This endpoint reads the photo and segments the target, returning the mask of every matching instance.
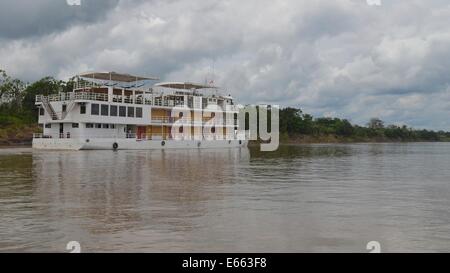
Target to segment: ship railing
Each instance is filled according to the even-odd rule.
[[[152,118],[152,122],[155,123],[173,123],[175,119],[171,117],[157,116],[153,116]]]
[[[36,102],[48,102],[59,101],[63,100],[61,95],[59,94],[54,94],[52,95],[45,96],[43,95],[37,95],[36,98]]]
[[[91,138],[99,138],[103,139],[110,138],[122,139],[120,138],[132,139],[136,139],[137,141],[154,140],[239,140],[237,139],[244,140],[246,135],[234,134],[228,134],[224,135],[220,133],[212,134],[201,134],[191,135],[179,133],[173,135],[170,133],[163,134],[159,133],[143,134],[130,133],[120,137],[114,136],[89,136],[75,137],[78,138],[88,139]],[[71,137],[70,133],[47,135],[40,133],[33,134],[33,139],[70,139]]]
[[[102,85],[88,81],[76,81],[74,85],[74,89],[88,89],[94,87],[99,87]]]
[[[98,93],[80,92],[76,92],[78,93],[69,93],[73,96],[71,96],[71,100],[85,100],[104,101],[108,101],[108,94]]]
[[[63,93],[48,95],[47,96],[41,95],[36,95],[35,102],[41,102],[45,101],[52,102],[60,101],[81,100],[108,101],[108,94],[103,93],[85,92],[72,92],[68,93]],[[183,101],[163,100],[165,101],[157,100],[153,100],[148,98],[140,97],[135,97],[133,100],[133,96],[112,95],[112,100],[113,102],[133,104],[142,104],[160,106],[172,107],[179,106],[183,107],[187,105]]]
[[[51,102],[62,101],[83,100],[105,101],[108,101],[108,94],[99,93],[83,92],[72,92],[70,93],[63,93],[48,95],[49,96],[37,95],[36,98],[36,102],[45,102],[43,101]]]
[[[70,92],[66,93],[52,94],[47,96],[41,95],[36,95],[35,101],[38,103],[47,101],[48,102],[68,101],[77,100],[83,100],[100,101],[109,102],[109,95],[104,93],[84,92]],[[136,104],[142,104],[155,106],[170,107],[187,107],[193,105],[183,101],[169,100],[153,99],[142,97],[134,97],[130,96],[112,95],[111,100],[113,102],[119,103]],[[227,106],[227,111],[237,111],[238,107],[234,105],[230,106]],[[207,104],[203,105],[203,109],[207,109]]]
[[[145,99],[141,97],[136,97],[134,101],[133,100],[132,96],[126,96],[116,95],[112,95],[112,102],[118,103],[139,104],[143,104],[152,105],[152,101],[148,99]]]
[[[180,107],[184,107],[189,105],[185,102],[184,101],[168,100],[154,99],[153,103],[152,105],[156,106],[173,107],[177,106]]]
[[[127,138],[130,138],[138,140],[161,140],[172,139],[169,133],[165,134],[159,133],[148,133],[150,134],[144,133],[133,133],[131,134],[127,134]]]
[[[34,133],[33,135],[33,139],[50,139],[55,138],[66,139],[70,139],[71,137],[71,136],[70,132],[66,132],[68,133],[63,133],[50,135],[46,135],[41,133]]]
[[[155,123],[173,123],[177,122],[179,123],[188,124],[193,122],[193,120],[189,118],[168,117],[166,116],[153,116],[152,118],[152,122]]]
[[[169,102],[166,100],[162,101],[164,100],[157,99],[154,101],[154,105],[156,106],[160,106],[169,107]]]
[[[171,123],[175,123],[175,122],[183,124],[194,124],[194,125],[210,123],[207,125],[212,126],[216,126],[233,125],[237,125],[237,123],[233,120],[225,120],[221,118],[215,118],[214,122],[211,121],[212,118],[207,118],[197,119],[184,117],[182,118],[173,117],[161,116],[153,116],[152,119],[152,123],[159,123],[164,124]]]
[[[130,96],[124,96],[123,98],[123,102],[126,103],[132,103],[133,101],[132,97]]]
[[[190,135],[181,133],[177,133],[175,134],[139,134],[135,135],[136,140],[140,141],[151,140],[235,140],[239,139],[237,135],[232,134],[228,134],[224,135],[219,133],[215,134],[204,134]]]
[[[51,138],[53,137],[49,135],[45,135],[41,133],[34,133],[33,136],[34,139],[42,139],[47,138]]]
[[[149,133],[151,134],[143,133],[129,133],[131,134],[126,134],[126,138],[140,140],[161,140],[172,139],[169,134],[155,133]]]

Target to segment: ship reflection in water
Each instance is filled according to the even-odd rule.
[[[136,151],[33,151],[29,149],[0,149],[0,251],[64,252],[67,241],[79,241],[83,252],[136,252],[176,252],[183,251],[206,252],[242,252],[255,251],[272,252],[365,251],[367,241],[379,241],[383,251],[449,251],[448,233],[450,229],[450,171],[446,163],[450,158],[450,145],[446,144],[370,144],[364,145],[337,145],[281,146],[278,152],[262,153],[255,149]]]

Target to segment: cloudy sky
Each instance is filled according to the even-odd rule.
[[[450,130],[450,2],[446,0],[381,0],[381,6],[367,4],[368,0],[191,0],[187,1],[167,0],[81,0],[81,6],[68,6],[65,0],[0,0],[0,69],[25,81],[33,81],[48,75],[61,79],[86,71],[115,71],[159,76],[164,80],[204,81],[212,78],[242,103],[267,103],[298,107],[317,116],[333,116],[347,118],[354,123],[364,124],[372,117],[379,117],[389,123],[406,124],[420,128]]]

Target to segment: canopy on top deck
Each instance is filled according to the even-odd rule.
[[[153,85],[156,87],[162,87],[176,89],[189,90],[196,89],[194,90],[200,89],[204,89],[219,88],[217,87],[203,84],[199,84],[187,82],[163,82],[165,83],[160,83]]]
[[[129,83],[141,81],[155,80],[159,80],[158,78],[154,77],[149,77],[135,76],[128,74],[122,74],[114,72],[94,72],[90,73],[85,73],[77,76],[83,78],[95,80],[101,80],[118,82]]]

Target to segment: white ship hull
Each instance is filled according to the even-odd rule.
[[[90,139],[61,139],[41,138],[33,139],[33,149],[54,150],[142,150],[165,149],[196,149],[219,148],[232,148],[247,147],[249,141],[245,140],[175,140],[147,140],[125,139],[106,138]]]

